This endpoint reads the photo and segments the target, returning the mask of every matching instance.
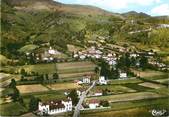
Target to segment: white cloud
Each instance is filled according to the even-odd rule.
[[[120,9],[129,7],[129,5],[137,5],[146,6],[154,4],[161,2],[161,0],[72,0],[72,3],[79,4],[83,4],[92,5],[108,9]],[[61,2],[64,0],[58,0],[56,1],[61,1]]]
[[[152,9],[151,12],[153,15],[169,15],[169,4],[162,4]]]

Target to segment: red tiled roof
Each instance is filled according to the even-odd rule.
[[[64,104],[63,105],[61,100],[53,100],[55,101],[51,101],[43,102],[43,105],[49,105],[49,109],[51,110],[55,109],[64,108],[65,107]]]
[[[100,101],[96,99],[91,99],[90,101],[89,99],[89,104],[93,104],[100,103]]]

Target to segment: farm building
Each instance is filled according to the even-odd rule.
[[[123,72],[121,72],[120,75],[120,79],[127,79],[127,73]]]
[[[51,115],[60,113],[65,112],[72,111],[72,103],[71,98],[66,99],[68,100],[59,100],[44,102],[39,102],[38,109],[40,113],[40,115],[48,114]]]
[[[99,107],[100,103],[100,101],[96,99],[91,99],[90,101],[89,99],[89,104],[88,104],[90,109],[97,109],[95,108]]]
[[[106,85],[107,83],[107,81],[104,76],[100,76],[99,79],[99,84],[104,85],[102,84]]]
[[[89,84],[91,81],[91,76],[89,75],[87,75],[83,77],[83,83]]]

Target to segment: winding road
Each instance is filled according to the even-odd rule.
[[[82,106],[83,101],[86,97],[87,93],[95,86],[96,82],[97,81],[93,81],[92,85],[85,91],[81,93],[83,94],[80,96],[80,99],[78,103],[75,108],[74,112],[73,117],[79,117],[80,115],[80,110]]]

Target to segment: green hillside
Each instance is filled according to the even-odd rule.
[[[115,43],[120,41],[129,42],[137,42],[141,44],[146,45],[152,44],[159,47],[164,48],[168,48],[169,46],[168,40],[169,34],[169,29],[164,29],[154,30],[151,32],[145,32],[131,35],[127,33],[131,31],[144,30],[157,25],[159,23],[169,23],[169,17],[152,17],[143,13],[132,12],[124,14],[111,13],[96,7],[89,6],[75,5],[71,5],[63,4],[49,0],[2,0],[1,11],[1,38],[1,53],[9,58],[17,58],[20,49],[21,51],[25,45],[38,45],[48,42],[52,45],[62,49],[63,51],[67,51],[67,44],[77,45],[82,47],[87,44],[87,40],[98,40],[98,36],[104,37],[108,43]],[[135,21],[131,24],[131,19]],[[160,35],[162,36],[155,36]]]

